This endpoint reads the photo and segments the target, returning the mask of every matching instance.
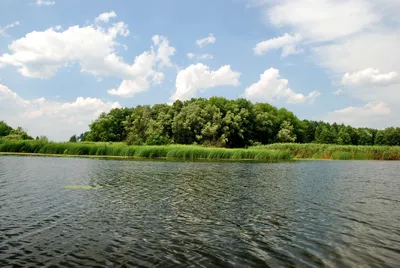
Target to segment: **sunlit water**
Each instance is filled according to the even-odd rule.
[[[266,163],[121,161],[63,158],[19,157],[0,157],[0,267],[400,267],[400,162],[356,161],[299,161],[287,163]],[[104,186],[96,189],[66,189],[67,185],[81,185]]]

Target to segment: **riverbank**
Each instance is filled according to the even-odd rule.
[[[400,146],[350,146],[318,144],[274,144],[262,146],[256,146],[245,149],[237,149],[217,148],[188,145],[143,146],[129,146],[123,143],[86,142],[80,143],[61,143],[34,141],[10,141],[0,140],[0,154],[4,155],[6,154],[48,156],[91,157],[91,158],[140,159],[153,158],[194,160],[198,159],[221,160],[248,160],[271,161],[304,159],[323,160],[400,160]]]
[[[276,150],[289,152],[293,155],[294,159],[310,159],[345,160],[400,160],[400,146],[365,146],[343,145],[319,144],[288,144],[273,144],[269,145],[252,147],[254,149]]]
[[[14,153],[29,155],[48,155],[57,156],[61,155],[66,156],[80,156],[110,158],[154,158],[177,159],[185,159],[189,160],[202,159],[231,160],[251,160],[268,161],[291,160],[294,156],[286,151],[279,150],[241,149],[214,148],[188,145],[145,146],[128,146],[122,143],[54,143],[52,142],[46,143],[38,141],[0,141],[0,152],[13,154]]]

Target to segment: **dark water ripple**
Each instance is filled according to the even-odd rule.
[[[0,157],[0,267],[400,267],[400,162],[355,161],[275,163],[271,164],[241,163],[122,161],[25,157]],[[63,185],[103,185],[97,190],[63,189]]]

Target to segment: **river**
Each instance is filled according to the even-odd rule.
[[[128,161],[68,158],[1,156],[0,161],[0,267],[373,267],[400,267],[400,162],[370,161],[297,161],[281,163],[226,162]],[[92,189],[68,189],[74,185],[103,186]]]

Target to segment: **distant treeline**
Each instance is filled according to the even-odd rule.
[[[214,97],[209,99],[195,98],[184,102],[177,100],[172,105],[164,104],[138,106],[131,108],[117,108],[102,114],[90,126],[90,131],[80,135],[71,137],[70,142],[80,141],[125,142],[130,145],[196,144],[223,147],[244,147],[281,142],[312,143],[350,145],[400,145],[400,128],[389,127],[384,130],[380,130],[368,128],[356,128],[335,123],[331,124],[320,121],[299,120],[293,113],[283,108],[279,109],[267,103],[258,103],[254,104],[244,99],[230,100],[219,97]]]
[[[23,127],[18,127],[15,129],[8,125],[3,121],[0,121],[0,138],[10,140],[32,140],[33,138],[27,134],[28,133],[21,128]]]

